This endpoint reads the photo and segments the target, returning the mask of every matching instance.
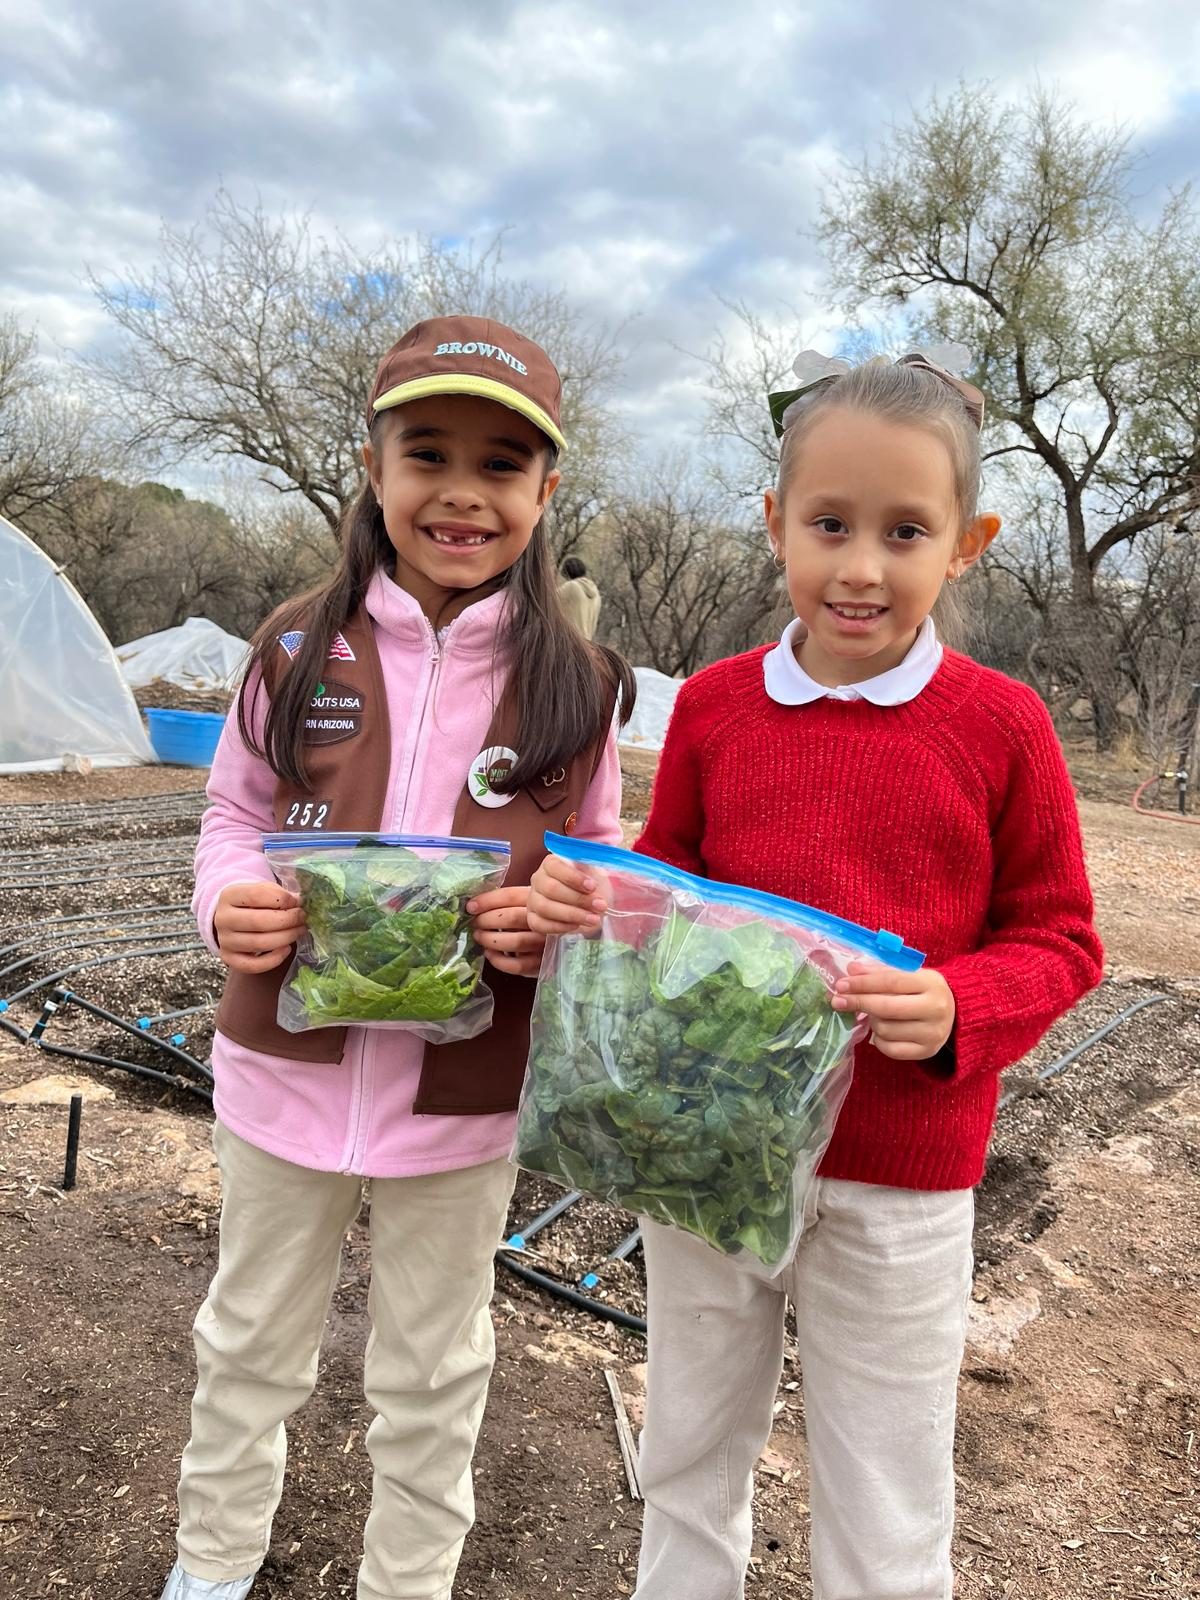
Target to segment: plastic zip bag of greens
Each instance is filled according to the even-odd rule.
[[[900,939],[768,894],[699,878],[628,851],[547,834],[547,850],[594,869],[609,905],[598,936],[571,935],[548,942],[533,1013],[530,1055],[512,1157],[519,1164],[651,1219],[686,1230],[763,1276],[774,1276],[790,1262],[807,1221],[814,1176],[849,1086],[860,1023],[831,1007],[832,988],[852,960],[867,957],[910,971],[924,960]]]
[[[276,1021],[289,1033],[337,1024],[405,1030],[433,1043],[473,1038],[491,1025],[494,998],[482,980],[484,954],[474,939],[466,905],[474,896],[501,886],[510,861],[510,845],[501,841],[390,834],[305,832],[263,835],[264,851],[280,884],[298,895],[307,926],[280,991]]]

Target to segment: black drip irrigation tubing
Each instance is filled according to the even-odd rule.
[[[16,972],[33,965],[55,951],[80,946],[90,949],[144,942],[149,939],[174,939],[186,935],[190,928],[186,925],[157,929],[152,925],[144,926],[123,934],[95,937],[85,936],[81,937],[75,936],[43,945],[0,969],[0,978],[5,978]]]
[[[48,870],[69,867],[88,872],[125,863],[153,865],[184,858],[191,847],[191,840],[183,840],[176,846],[150,851],[91,850],[87,851],[61,846],[26,852],[0,852],[0,870],[11,876],[44,876]]]
[[[190,809],[206,800],[206,790],[201,787],[191,790],[180,790],[169,793],[132,799],[72,803],[48,802],[21,805],[19,817],[10,811],[0,828],[18,832],[27,825],[25,819],[62,821],[65,825],[82,817],[99,817],[173,813]]]
[[[211,1104],[212,1091],[200,1083],[123,1060],[48,1042],[41,1040],[34,1047],[46,1053],[109,1068],[119,1069],[138,1077],[191,1093]]]
[[[41,1047],[45,1030],[56,1014],[68,1005],[73,1005],[101,1021],[157,1048],[173,1060],[189,1068],[210,1084],[213,1080],[212,1068],[182,1049],[172,1041],[164,1040],[131,1022],[67,989],[59,988],[48,998],[38,1019],[29,1031],[29,1041]]]
[[[641,1243],[641,1230],[638,1226],[608,1254],[605,1259],[606,1263],[622,1261],[631,1256]],[[579,1289],[584,1290],[592,1289],[600,1285],[600,1269],[590,1269],[579,1281]]]
[[[1044,1082],[1060,1074],[1076,1061],[1083,1053],[1115,1030],[1118,1026],[1144,1008],[1166,1001],[1170,996],[1156,992],[1139,999],[1088,1035],[1070,1050],[1037,1073],[1036,1081]],[[1023,1096],[1019,1091],[1010,1091],[1001,1096],[996,1109],[1000,1110]]]
[[[0,1028],[16,1038],[23,1043],[29,1043],[29,1032],[14,1021],[0,1014]]]
[[[111,870],[90,876],[81,876],[73,873],[66,877],[0,882],[0,890],[13,891],[36,889],[44,890],[70,888],[101,882],[110,883],[113,875]],[[190,870],[192,856],[188,855],[180,858],[177,863],[165,863],[157,870],[121,873],[122,881],[128,881],[171,878]]]
[[[211,1102],[212,1090],[205,1084],[118,1059],[51,1043],[41,1035],[57,1007],[73,1003],[115,1027],[150,1042],[199,1073],[211,1084],[212,1069],[171,1044],[69,991],[57,990],[31,1032],[0,1014],[0,1027],[47,1053],[120,1070],[194,1094]],[[645,1319],[604,1302],[514,1259],[528,1240],[570,1209],[582,1196],[579,1191],[570,1191],[513,1234],[495,1254],[495,1261],[523,1282],[599,1319],[644,1336],[648,1330]],[[1063,1072],[1088,1050],[1144,1008],[1166,1001],[1170,996],[1156,993],[1141,997],[1040,1071],[1036,1079],[1044,1082]],[[632,1253],[640,1239],[640,1230],[633,1231],[605,1259],[622,1260]],[[998,1109],[1002,1109],[1020,1096],[1010,1092],[1000,1098]],[[580,1283],[593,1288],[600,1280],[593,1270]],[[79,966],[103,964],[129,957],[110,957]],[[149,1020],[164,1020],[180,1012]],[[205,948],[201,945],[188,945],[184,949]]]
[[[527,1242],[569,1209],[583,1197],[580,1190],[572,1190],[562,1196],[522,1228],[512,1234],[506,1242],[506,1247],[515,1251],[521,1251]]]
[[[53,855],[43,852],[38,859],[14,860],[0,855],[0,871],[6,882],[14,884],[28,880],[41,879],[59,872],[82,875],[109,870],[110,876],[125,875],[125,866],[151,868],[189,861],[192,853],[190,839],[184,849],[149,854],[141,853],[124,857],[115,854],[81,858],[72,851],[55,851]]]
[[[147,1034],[128,1022],[66,990],[57,990],[47,1002],[32,1029],[28,1030],[0,1014],[0,1027],[24,1043],[44,1053],[107,1068],[120,1070],[139,1078],[191,1093],[211,1104],[213,1074],[210,1066],[189,1055],[167,1042]],[[166,1053],[199,1073],[201,1081],[161,1071],[141,1064],[95,1052],[58,1044],[44,1037],[44,1032],[56,1011],[72,1003],[112,1025],[141,1039],[148,1039]]]
[[[83,912],[47,919],[35,919],[7,926],[5,930],[7,935],[28,929],[43,932],[50,932],[61,926],[90,921],[106,924],[110,926],[128,918],[181,912],[190,909],[185,901],[161,906],[154,905]],[[22,948],[25,941],[19,940],[0,948],[0,958]]]
[[[72,976],[78,971],[145,957],[159,957],[176,954],[201,952],[208,948],[199,940],[170,946],[145,948],[74,963],[41,978],[8,996],[6,1000],[0,1000],[0,1011],[39,990],[59,983],[61,979]]]
[[[596,1317],[613,1323],[630,1331],[645,1335],[648,1329],[645,1319],[594,1299],[559,1281],[510,1259],[501,1249],[496,1258],[508,1271],[529,1284]]]
[[[528,1284],[589,1314],[644,1336],[648,1330],[645,1319],[611,1306],[511,1258],[521,1247],[516,1241],[524,1241],[546,1224],[546,1220],[561,1215],[581,1197],[577,1191],[573,1191],[524,1228],[518,1228],[496,1255],[496,1260],[510,1272]],[[1156,993],[1144,996],[1120,1012],[1038,1073],[1037,1079],[1044,1082],[1063,1072],[1088,1050],[1141,1010],[1169,999],[1168,995]],[[640,1239],[639,1229],[618,1245],[607,1259],[622,1259],[633,1251]],[[1010,1091],[1000,1098],[997,1109],[1002,1109],[1021,1096]],[[593,1288],[599,1276],[593,1271],[584,1276],[580,1285]]]
[[[512,1259],[524,1249],[527,1242],[571,1208],[584,1197],[581,1191],[573,1190],[566,1193],[527,1224],[515,1231],[496,1254],[496,1259],[509,1271],[529,1284],[597,1317],[632,1331],[646,1334],[646,1320],[585,1294],[582,1289],[595,1287],[599,1282],[598,1274],[592,1270],[585,1275],[577,1289]],[[636,1230],[609,1255],[608,1260],[624,1259],[640,1242],[640,1230]]]
[[[216,1003],[212,998],[199,1004],[150,1016],[142,1016],[137,1019],[138,1030],[143,1032],[160,1023],[177,1020],[179,1018],[198,1014],[212,1009]]]

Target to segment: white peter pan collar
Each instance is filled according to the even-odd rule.
[[[779,644],[764,657],[764,677],[766,692],[772,700],[785,705],[805,705],[824,698],[846,701],[865,700],[877,706],[895,706],[911,701],[925,689],[941,664],[943,651],[931,618],[927,616],[910,651],[896,667],[858,684],[831,687],[816,682],[801,666],[795,654],[795,645],[806,636],[805,626],[799,619],[795,619],[785,628]]]

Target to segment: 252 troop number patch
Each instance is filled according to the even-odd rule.
[[[355,737],[362,731],[365,698],[361,691],[327,676],[318,684],[316,693],[310,703],[304,726],[304,738],[306,743],[317,745],[333,744]]]

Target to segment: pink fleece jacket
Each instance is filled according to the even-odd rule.
[[[242,1138],[273,1155],[318,1170],[392,1177],[460,1168],[502,1157],[511,1149],[515,1115],[455,1116],[413,1115],[423,1044],[405,1032],[351,1027],[341,1062],[314,1064],[267,1056],[238,1045],[218,1032],[214,1040],[215,1109],[218,1119]],[[470,766],[482,749],[508,668],[495,643],[506,600],[497,594],[469,607],[438,640],[415,600],[379,572],[366,595],[388,695],[392,764],[382,827],[391,831],[447,835]],[[197,854],[193,907],[202,936],[216,952],[212,919],[220,892],[239,881],[274,881],[260,842],[263,833],[272,831],[275,778],[267,763],[246,748],[238,731],[236,704],[228,718],[212,768]],[[577,819],[577,836],[619,845],[621,777],[614,731]]]

